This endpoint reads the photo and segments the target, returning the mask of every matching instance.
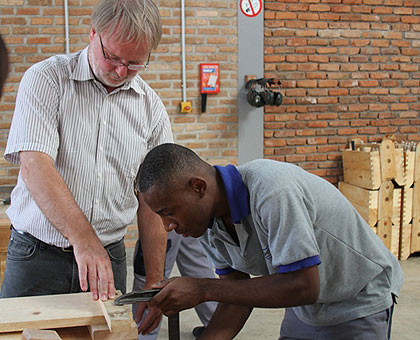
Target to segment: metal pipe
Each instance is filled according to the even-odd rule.
[[[66,50],[66,54],[68,54],[70,53],[69,40],[69,23],[68,4],[68,0],[64,0],[64,5],[65,23],[65,36]]]
[[[186,60],[185,53],[185,1],[181,0],[181,39],[182,59],[182,94],[183,102],[186,102],[186,71],[185,62],[186,64],[185,58]]]

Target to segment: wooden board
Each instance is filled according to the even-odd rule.
[[[378,220],[389,218],[391,219],[393,215],[393,200],[394,186],[392,182],[393,181],[384,181],[381,185],[379,190],[378,213]]]
[[[416,147],[415,157],[414,172],[414,181],[420,181],[420,143],[418,143]]]
[[[402,199],[403,200],[402,196],[403,192],[402,188],[394,188],[393,190],[392,205],[392,223],[399,226],[400,225],[401,217]]]
[[[107,324],[103,324],[99,325],[94,325],[88,326],[88,327],[91,337],[92,340],[136,340],[138,337],[138,332],[136,327],[131,329],[131,330],[132,331],[115,333],[110,331]]]
[[[6,264],[7,252],[10,234],[10,222],[9,220],[4,218],[0,218],[0,288],[3,281],[4,273]]]
[[[411,236],[411,247],[410,251],[411,253],[418,252],[420,251],[420,216],[415,216],[417,217],[413,217],[412,231]]]
[[[404,225],[410,224],[412,220],[413,214],[413,188],[412,188],[408,186],[404,186],[402,192],[401,214],[402,218],[401,224]]]
[[[393,141],[389,139],[384,139],[380,144],[380,159],[381,177],[382,181],[386,181],[390,180],[395,179],[396,175],[395,149],[395,146]]]
[[[398,259],[401,260],[406,260],[409,256],[411,253],[411,241],[412,227],[411,223],[406,225],[402,225],[400,231],[400,244],[399,255]]]
[[[83,326],[94,324],[101,324],[105,323],[105,319],[98,302],[92,301],[91,293],[64,294],[0,299],[0,332],[6,332],[21,331],[26,328],[44,329]]]
[[[344,150],[342,153],[344,182],[358,186],[367,189],[374,190],[379,188],[381,183],[381,175],[379,151],[362,151]]]
[[[354,185],[343,182],[339,182],[339,189],[355,208],[366,222],[372,227],[376,225],[378,218],[378,206],[379,190],[369,190],[362,188],[358,187]]]
[[[126,332],[130,331],[134,328],[136,328],[136,325],[133,319],[131,310],[132,304],[120,306],[115,305],[114,300],[108,300],[104,302],[98,300],[107,324],[111,332]],[[121,291],[117,291],[115,298],[121,295]]]
[[[413,218],[417,216],[420,216],[420,181],[415,181],[417,182],[414,182],[413,188],[412,203],[413,201],[412,210],[412,214]]]
[[[391,218],[385,218],[387,219],[382,219],[378,221],[377,230],[377,235],[381,238],[385,245],[390,251],[391,249],[393,244],[392,239],[392,234],[393,230],[392,225]]]
[[[56,329],[57,333],[58,333],[62,340],[92,340],[88,330],[86,326],[82,327],[76,327]],[[0,340],[21,340],[22,334],[21,330],[20,332],[4,333],[0,333]]]
[[[62,340],[61,338],[56,331],[52,330],[48,330],[28,329],[24,329],[22,333],[22,340]]]

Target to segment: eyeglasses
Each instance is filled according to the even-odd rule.
[[[143,64],[126,64],[122,62],[121,63],[121,59],[111,58],[107,57],[105,53],[104,47],[102,41],[101,36],[99,36],[102,51],[105,62],[106,62],[111,65],[116,67],[123,66],[127,67],[130,70],[135,70],[137,71],[141,69],[145,69],[149,65],[150,57],[151,54],[149,53],[147,61]]]

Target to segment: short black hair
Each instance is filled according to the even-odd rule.
[[[7,51],[6,46],[1,36],[0,37],[0,98],[2,95],[3,86],[7,77],[8,73],[9,64],[8,55]]]
[[[187,173],[192,172],[199,168],[201,164],[205,163],[197,154],[190,149],[180,145],[172,143],[165,143],[153,148],[146,156],[138,172],[136,182],[136,188],[141,192],[145,192],[155,184],[164,185],[170,184],[175,177],[181,178]]]

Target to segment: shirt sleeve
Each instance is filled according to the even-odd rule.
[[[268,234],[268,244],[272,258],[272,266],[278,269],[278,273],[285,273],[298,270],[315,265],[320,264],[319,253],[319,247],[316,240],[312,219],[314,218],[312,207],[310,201],[304,197],[303,193],[295,183],[289,183],[273,189],[273,187],[264,189],[259,201],[262,202],[258,208],[262,226],[263,232]]]
[[[171,126],[169,118],[166,110],[160,98],[156,94],[156,99],[154,102],[153,110],[154,114],[158,117],[157,123],[151,135],[151,139],[149,140],[148,147],[149,150],[153,149],[154,147],[164,143],[173,143],[173,138]]]
[[[33,66],[26,71],[22,79],[19,88],[16,101],[16,105],[5,152],[5,160],[16,164],[20,163],[18,155],[20,151],[36,151],[43,152],[49,155],[55,160],[59,145],[58,122],[57,114],[60,100],[59,89],[57,84],[51,76]]]

